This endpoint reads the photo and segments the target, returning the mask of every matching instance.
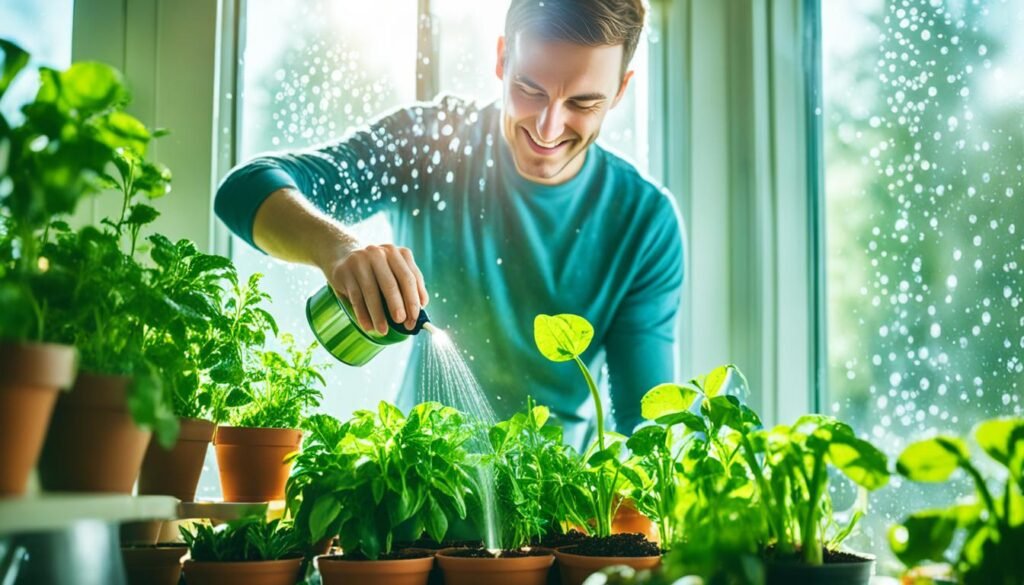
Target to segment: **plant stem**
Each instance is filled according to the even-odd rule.
[[[822,496],[822,492],[827,481],[823,456],[819,456],[815,461],[811,482],[808,500],[809,508],[801,531],[802,545],[802,554],[805,562],[809,565],[819,565],[823,564],[822,548],[817,524],[820,507],[817,502]]]
[[[603,450],[605,448],[604,433],[604,421],[603,408],[597,387],[589,371],[578,355],[572,357],[579,367],[585,379],[591,394],[595,407],[597,422],[597,430],[599,449]]]
[[[990,515],[989,521],[998,525],[999,521],[999,516],[996,508],[994,499],[979,471],[966,459],[960,459],[960,466],[971,476],[975,483],[977,489]]]

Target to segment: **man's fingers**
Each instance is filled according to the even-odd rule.
[[[403,254],[388,254],[388,263],[398,284],[405,307],[405,325],[408,330],[414,327],[420,311],[420,302],[415,273],[405,259]],[[395,322],[400,322],[397,318]]]
[[[416,279],[417,290],[421,306],[424,307],[429,303],[429,295],[426,288],[423,275],[415,261],[412,252],[407,248],[403,247],[398,249],[400,253],[406,261],[407,265],[411,267]]]
[[[372,320],[370,316],[361,291],[358,284],[353,279],[348,285],[343,288],[344,294],[352,306],[357,321],[362,329],[367,331],[373,328]]]
[[[408,318],[402,296],[402,291],[392,270],[387,251],[382,249],[381,251],[373,254],[370,259],[370,264],[391,318],[396,323],[402,323]]]
[[[360,290],[372,323],[372,328],[382,335],[386,334],[388,329],[387,321],[384,312],[384,307],[381,298],[381,292],[371,266],[361,266],[356,272],[356,276]]]

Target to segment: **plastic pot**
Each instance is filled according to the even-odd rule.
[[[372,583],[376,585],[426,585],[434,562],[434,556],[427,556],[423,558],[390,560],[346,560],[343,556],[323,555],[315,558],[316,566],[320,573],[323,585],[345,585],[357,583]]]
[[[223,497],[225,502],[264,502],[284,499],[286,482],[293,464],[284,462],[285,457],[299,449],[302,436],[301,431],[292,429],[273,429],[221,426],[217,430],[214,441]]]
[[[179,419],[180,425],[178,440],[171,449],[166,449],[155,441],[151,441],[144,458],[139,478],[138,491],[139,495],[171,495],[184,502],[194,501],[196,490],[209,445],[213,438],[216,426],[209,420],[185,418]]]
[[[39,476],[42,487],[49,491],[98,492],[131,493],[152,433],[136,426],[128,409],[127,397],[132,381],[131,377],[80,373],[70,392],[64,393],[58,398],[39,464]]]
[[[653,569],[661,565],[662,555],[642,557],[604,557],[577,555],[570,553],[575,546],[567,546],[555,551],[562,578],[562,585],[581,585],[590,575],[607,567],[618,565],[626,565],[636,570]]]
[[[0,463],[0,496],[22,495],[25,491],[30,474],[37,464],[59,391],[70,387],[75,377],[77,366],[77,351],[71,346],[48,344],[24,344],[0,343]]]
[[[438,551],[436,559],[443,573],[445,585],[546,585],[549,570],[555,559],[552,550],[542,556],[533,556],[513,558],[477,558],[450,556],[451,552],[464,549],[449,548]]]
[[[766,575],[766,585],[787,585],[793,583],[799,583],[803,585],[868,585],[871,580],[874,566],[874,558],[862,555],[858,555],[862,560],[851,562],[828,563],[814,566],[798,563],[779,562],[771,560],[766,561],[765,565]]]

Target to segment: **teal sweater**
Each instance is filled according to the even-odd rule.
[[[682,225],[671,196],[640,174],[631,164],[597,145],[590,146],[580,173],[557,187],[535,184],[518,174],[502,135],[500,106],[494,104],[481,107],[449,97],[393,112],[331,144],[302,152],[262,156],[234,169],[219,187],[214,209],[232,231],[251,244],[254,213],[269,194],[283,187],[296,188],[321,210],[345,223],[354,223],[380,212],[386,213],[395,233],[395,243],[412,249],[432,298],[427,310],[433,323],[445,329],[472,360],[467,361],[499,417],[504,418],[523,408],[530,394],[565,426],[567,442],[580,446],[591,434],[593,411],[585,381],[572,363],[551,363],[538,352],[533,339],[533,320],[537,314],[576,313],[594,324],[594,340],[583,358],[601,384],[608,388],[615,429],[628,435],[640,421],[640,398],[654,385],[675,380],[675,324],[683,282],[684,260]],[[423,339],[416,342],[397,402],[405,409],[422,399],[419,383],[426,354]]]

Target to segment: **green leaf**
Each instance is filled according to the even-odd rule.
[[[428,535],[436,542],[443,542],[448,529],[448,519],[443,510],[432,497],[428,501],[429,503],[427,508],[426,527]]]
[[[326,536],[331,525],[339,515],[341,506],[337,499],[327,495],[319,497],[314,504],[309,517],[309,528],[313,542],[318,542]]]
[[[891,526],[888,533],[890,547],[899,559],[908,566],[914,566],[924,561],[940,562],[945,560],[945,552],[950,546],[955,535],[957,524],[956,520],[950,517],[946,510],[927,510],[912,514],[901,523]]]
[[[738,430],[742,429],[742,417],[741,404],[738,398],[734,396],[724,395],[720,395],[705,401],[706,413],[713,426],[712,428],[726,426]]]
[[[725,383],[734,367],[731,365],[724,365],[716,368],[709,373],[704,377],[701,385],[704,394],[710,398],[716,396],[726,387]]]
[[[159,217],[160,213],[154,208],[150,206],[141,204],[137,204],[132,206],[128,217],[125,222],[130,225],[146,225],[151,223]]]
[[[621,449],[622,443],[615,443],[605,449],[594,452],[587,461],[587,464],[592,468],[601,466],[605,463],[615,460],[617,461]]]
[[[664,444],[667,432],[663,427],[657,426],[648,426],[638,430],[628,439],[626,444],[632,453],[641,457],[645,457],[649,455]]]
[[[30,54],[17,45],[5,39],[0,39],[0,47],[4,55],[4,59],[2,71],[0,74],[0,99],[2,97],[18,73],[29,63]]]
[[[980,447],[993,459],[1005,466],[1009,466],[1012,455],[1016,449],[1024,449],[1024,419],[1014,418],[998,418],[981,422],[974,428],[974,435]],[[1019,441],[1022,445],[1016,446]]]
[[[563,314],[552,316],[540,314],[536,316],[534,323],[534,334],[535,342],[539,350],[547,359],[557,362],[568,361],[583,354],[589,346],[594,334],[592,325],[585,318],[571,314]]]
[[[902,452],[897,461],[897,471],[902,475],[914,481],[925,482],[942,482],[947,480],[960,465],[961,461],[969,459],[969,454],[966,446],[962,440],[955,437],[936,437],[911,444]]]
[[[693,388],[665,382],[651,389],[641,398],[641,415],[648,420],[655,420],[668,415],[688,411],[701,395]]]
[[[888,461],[886,455],[868,442],[852,436],[835,435],[828,448],[829,458],[834,465],[855,483],[869,490],[875,490],[887,484],[889,480]]]
[[[60,74],[61,94],[64,100],[72,109],[79,110],[84,117],[117,105],[122,105],[128,101],[128,93],[121,73],[109,65],[97,62],[78,62]]]

